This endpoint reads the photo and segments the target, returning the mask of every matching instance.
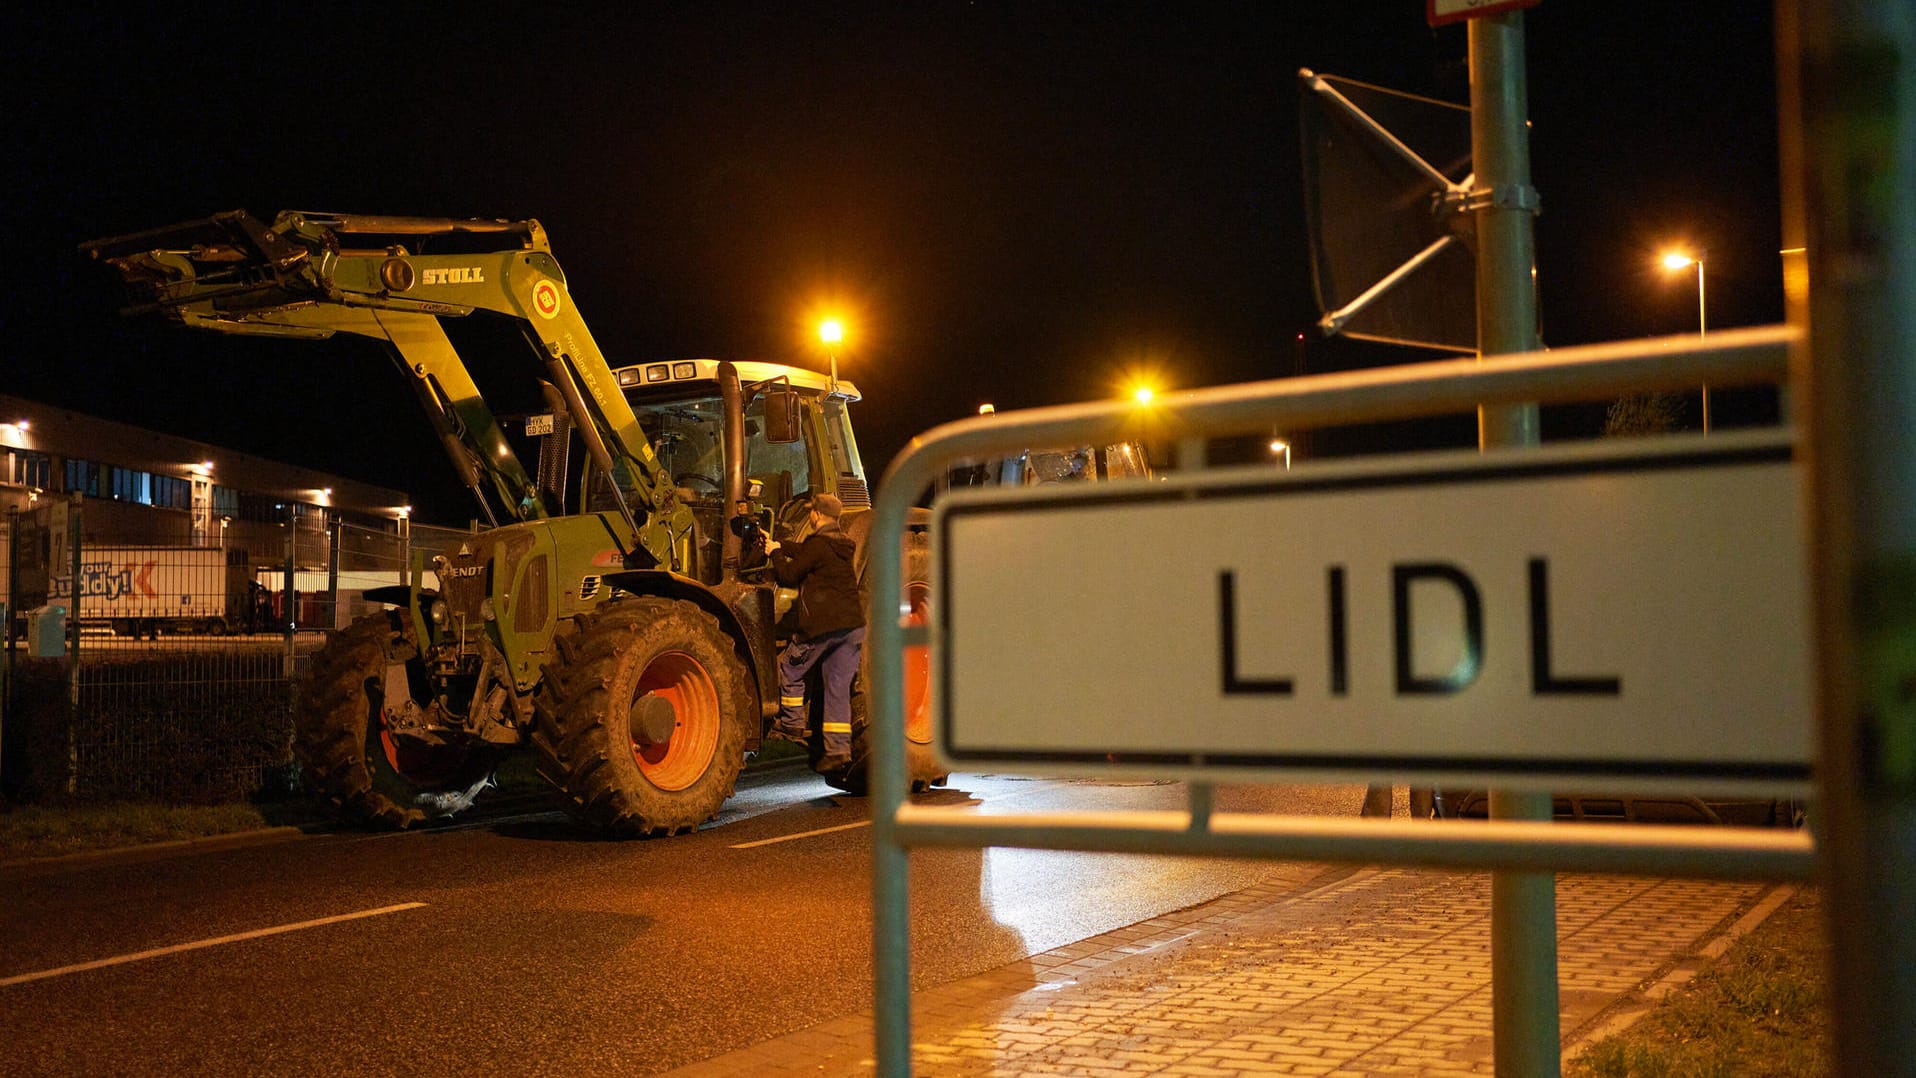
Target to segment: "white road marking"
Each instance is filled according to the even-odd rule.
[[[732,845],[731,849],[746,849],[770,845],[825,834],[870,826],[870,819],[854,823],[819,829],[767,839]]]
[[[424,907],[426,903],[412,902],[261,929],[225,936],[164,947],[52,969],[0,978],[0,987],[4,987],[225,944]]]

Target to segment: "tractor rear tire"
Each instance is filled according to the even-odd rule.
[[[734,790],[750,726],[756,728],[756,707],[746,669],[715,617],[693,604],[653,596],[614,601],[577,620],[576,632],[557,634],[536,704],[531,741],[539,771],[566,794],[570,813],[584,825],[620,837],[666,836],[691,831],[712,817]],[[670,721],[670,735],[657,744],[635,727]]]
[[[932,752],[928,645],[912,645],[903,649],[906,771],[912,792],[944,784],[950,775]],[[851,699],[851,766],[841,773],[824,775],[828,784],[854,796],[867,796],[872,746],[868,710],[869,654],[861,654],[860,672]],[[930,615],[929,553],[927,536],[923,531],[908,532],[901,571],[914,626],[927,623]]]
[[[489,783],[500,754],[488,746],[462,745],[425,750],[396,742],[385,730],[383,680],[388,664],[413,661],[418,653],[409,618],[401,611],[366,615],[331,635],[313,658],[296,702],[293,749],[308,787],[341,819],[382,828],[402,829],[427,820],[448,817],[466,809]]]

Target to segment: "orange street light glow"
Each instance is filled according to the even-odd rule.
[[[1661,260],[1662,265],[1667,269],[1674,270],[1686,268],[1693,264],[1695,260],[1689,255],[1679,252],[1671,252],[1664,255]]]
[[[818,331],[821,342],[828,344],[836,344],[842,342],[844,331],[842,323],[836,319],[826,319],[819,324]]]
[[[1148,386],[1138,386],[1134,390],[1132,395],[1136,403],[1142,405],[1147,405],[1151,403],[1155,395],[1153,389]]]

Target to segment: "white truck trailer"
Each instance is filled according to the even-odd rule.
[[[82,625],[108,625],[119,635],[156,635],[160,632],[223,633],[235,629],[252,628],[255,619],[250,570],[246,564],[230,565],[226,550],[203,547],[137,546],[86,546],[82,551],[76,608]],[[66,579],[55,577],[56,602],[69,590]]]

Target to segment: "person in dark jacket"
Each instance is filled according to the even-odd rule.
[[[779,585],[798,588],[796,630],[780,661],[780,709],[771,736],[804,743],[809,731],[805,681],[814,668],[821,669],[824,683],[824,716],[820,726],[825,754],[816,767],[821,774],[850,767],[851,730],[850,685],[858,670],[865,631],[863,593],[854,568],[855,542],[840,530],[841,500],[826,493],[813,497],[809,517],[811,533],[799,544],[775,546],[768,554]]]

